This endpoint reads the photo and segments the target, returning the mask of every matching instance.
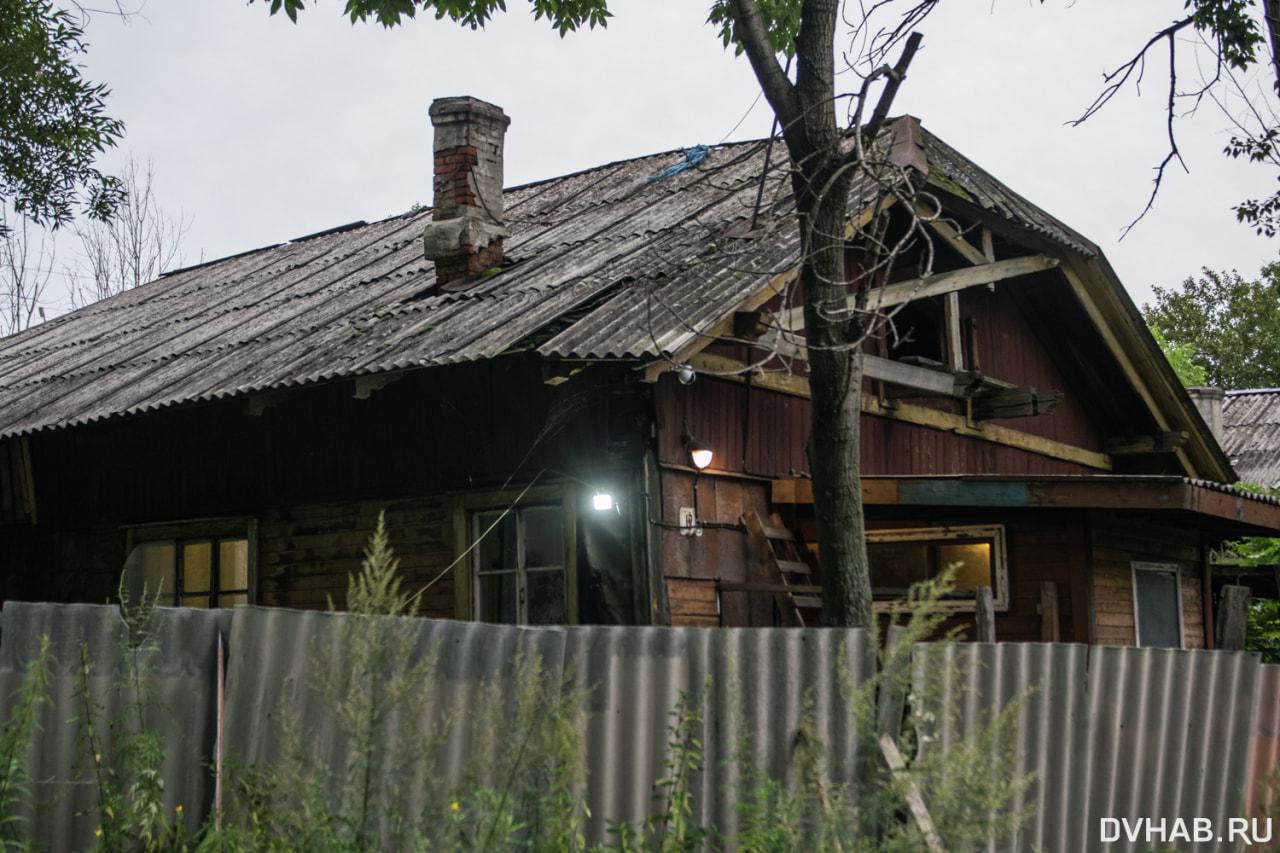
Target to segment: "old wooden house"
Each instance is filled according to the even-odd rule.
[[[423,588],[426,616],[513,622],[731,626],[812,623],[811,600],[776,591],[783,581],[812,586],[812,500],[806,477],[809,406],[795,279],[800,250],[783,148],[760,141],[641,158],[503,191],[503,112],[469,97],[435,102],[435,207],[376,222],[360,222],[187,269],[0,341],[0,591],[6,599],[104,602],[124,583],[162,589],[165,603],[183,606],[338,606],[380,510],[409,584]],[[873,582],[882,606],[943,565],[962,564],[952,605],[962,619],[980,585],[993,588],[999,638],[1201,647],[1212,634],[1206,565],[1210,549],[1225,536],[1280,533],[1280,504],[1232,490],[1233,471],[1097,247],[1008,189],[908,117],[888,123],[878,142],[893,152],[902,180],[928,188],[942,210],[929,224],[935,258],[927,279],[903,268],[879,295],[906,303],[897,325],[910,333],[866,343],[862,456]],[[785,536],[781,563],[753,547],[753,542]],[[854,217],[869,216],[867,186],[854,187]],[[888,227],[907,214],[888,204]]]

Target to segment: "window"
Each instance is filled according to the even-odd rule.
[[[990,586],[996,610],[1007,610],[1009,602],[1003,526],[971,526],[952,528],[926,528],[867,531],[867,545],[874,598],[887,602],[906,597],[910,585],[936,576],[949,566],[956,566],[954,591],[943,601],[943,606],[955,609],[972,609],[977,587]]]
[[[1182,648],[1184,644],[1180,587],[1180,570],[1177,564],[1133,562],[1133,578],[1135,629],[1137,645],[1147,647]]]
[[[228,608],[253,602],[256,573],[256,523],[251,520],[213,520],[204,522],[159,525],[131,528],[128,532],[130,551],[125,568],[125,581],[128,593],[137,600],[145,589],[147,595],[158,595],[160,606],[207,608]]]
[[[481,621],[526,624],[563,624],[566,620],[566,570],[563,509],[559,506],[536,506],[532,507],[475,512],[472,516],[472,538],[478,543],[474,551],[477,616]]]
[[[467,553],[466,572],[458,574],[456,592],[458,618],[510,624],[569,624],[577,621],[576,562],[574,492],[569,485],[536,486],[524,492],[473,494],[460,496],[455,514],[455,530],[458,535],[458,553]]]

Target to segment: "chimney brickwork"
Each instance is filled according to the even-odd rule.
[[[509,233],[503,224],[503,145],[505,131],[510,121],[500,108],[471,97],[454,97],[434,100],[429,111],[435,131],[434,150],[434,191],[433,220],[424,231],[424,254],[435,262],[437,285],[478,274],[501,263],[503,256],[502,239]]]

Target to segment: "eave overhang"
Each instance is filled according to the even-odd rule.
[[[1180,477],[1112,475],[1043,477],[1031,478],[967,475],[893,477],[869,476],[862,478],[862,500],[867,507],[901,507],[1020,510],[1039,509],[1102,511],[1126,511],[1194,517],[1198,527],[1226,536],[1280,536],[1280,501],[1211,482]],[[773,481],[772,499],[775,504],[805,504],[813,502],[812,482],[807,479],[788,478]]]

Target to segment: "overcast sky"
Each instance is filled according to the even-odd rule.
[[[188,264],[257,248],[361,219],[373,221],[431,201],[431,128],[426,107],[437,97],[469,94],[500,105],[512,119],[506,142],[506,183],[510,187],[627,158],[686,146],[762,137],[773,120],[746,62],[725,51],[706,20],[707,1],[619,0],[608,30],[557,36],[518,0],[484,32],[423,18],[391,31],[345,21],[339,0],[319,0],[296,23],[235,0],[150,0],[127,22],[99,13],[88,26],[87,75],[112,87],[109,112],[127,122],[126,140],[105,162],[114,169],[128,155],[153,162],[161,205],[190,222],[184,246]],[[948,0],[920,28],[925,40],[894,106],[894,114],[907,113],[1014,189],[1100,245],[1139,306],[1151,299],[1151,285],[1174,286],[1204,266],[1252,274],[1278,254],[1276,244],[1235,223],[1231,204],[1275,190],[1273,172],[1225,160],[1229,123],[1212,103],[1179,125],[1179,143],[1191,172],[1171,171],[1152,213],[1121,242],[1119,233],[1145,206],[1154,167],[1164,154],[1162,70],[1152,67],[1140,99],[1131,92],[1081,129],[1064,126],[1090,103],[1108,71],[1182,11],[1182,0],[1045,0]],[[857,80],[846,74],[841,86],[852,90]]]

